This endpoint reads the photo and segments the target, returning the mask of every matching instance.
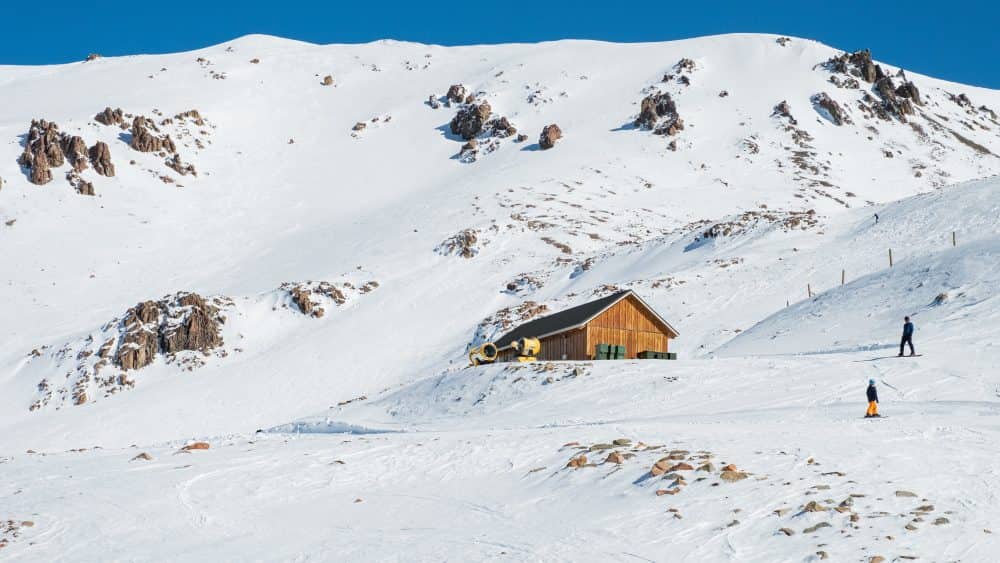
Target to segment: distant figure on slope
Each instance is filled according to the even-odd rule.
[[[915,355],[914,346],[913,347],[912,337],[914,330],[914,326],[907,315],[904,319],[903,332],[898,356],[901,357],[904,355],[904,346],[908,344],[910,351],[910,356]]]
[[[879,216],[876,212],[874,215],[875,223],[877,225],[879,221]]]
[[[878,397],[874,379],[870,379],[867,390],[868,407],[865,418],[880,417],[878,410]]]

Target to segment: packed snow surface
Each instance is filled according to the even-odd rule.
[[[994,561],[999,534],[1000,352],[995,343],[1000,314],[1000,92],[936,80],[878,62],[912,112],[888,112],[887,90],[828,63],[841,52],[806,39],[761,35],[728,35],[665,43],[624,45],[583,41],[449,48],[397,42],[320,46],[255,35],[187,54],[109,58],[52,67],[0,67],[0,279],[0,558],[18,561],[358,561],[819,561]],[[597,298],[631,287],[679,330],[677,361],[553,362],[467,367],[466,350],[530,318]],[[20,160],[33,118],[57,123],[59,131],[109,145],[116,176],[80,171],[96,195],[77,194],[62,165],[40,186]],[[123,369],[116,354],[142,348],[142,332],[186,327],[197,307],[177,306],[161,321],[130,324],[143,301],[167,303],[178,291],[202,294],[218,316],[219,346],[155,354],[139,369]],[[107,126],[94,118],[107,107],[147,118],[177,144],[177,154],[135,151],[133,118]],[[490,119],[506,118],[517,134],[481,132],[472,144],[451,131],[452,118],[486,100]],[[645,97],[669,93],[684,127],[655,132],[636,125]],[[897,358],[902,318],[913,317],[918,358]],[[876,379],[884,419],[864,420],[867,380]],[[539,147],[539,132],[555,122],[564,134],[550,150]],[[451,84],[473,99],[447,100]],[[848,118],[838,121],[822,94]]]

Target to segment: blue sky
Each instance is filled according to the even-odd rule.
[[[804,0],[789,2],[743,0],[736,2],[574,2],[537,0],[530,2],[487,0],[474,1],[424,0],[412,2],[328,2],[268,1],[225,2],[174,0],[163,2],[109,1],[87,2],[56,0],[41,2],[18,0],[5,3],[0,31],[0,64],[39,64],[78,61],[91,52],[109,55],[174,52],[216,44],[248,33],[265,33],[319,43],[353,43],[385,38],[449,45],[508,42],[530,42],[568,38],[578,38],[630,42],[667,40],[731,32],[769,32],[812,38],[847,51],[869,46],[877,59],[935,77],[1000,89],[1000,2],[969,0],[954,2],[914,0],[907,2],[884,0],[871,2]]]

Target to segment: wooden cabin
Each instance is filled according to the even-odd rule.
[[[541,350],[537,358],[546,361],[571,360],[593,360],[597,358],[597,348],[599,344],[625,346],[625,358],[633,359],[643,352],[669,352],[669,340],[678,337],[678,332],[633,291],[626,290],[554,314],[532,320],[515,328],[495,342],[499,351],[498,362],[515,361],[519,353],[510,345],[521,338],[534,337],[541,341]]]

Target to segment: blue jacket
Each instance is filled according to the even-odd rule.
[[[903,331],[903,336],[912,336],[912,335],[914,331],[914,326],[912,322],[907,322],[904,324]]]

